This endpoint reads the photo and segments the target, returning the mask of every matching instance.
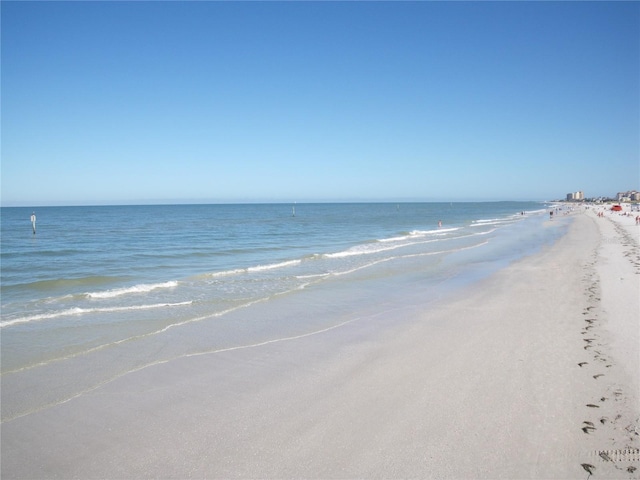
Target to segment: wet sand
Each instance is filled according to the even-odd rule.
[[[517,262],[445,300],[424,306],[418,302],[380,305],[378,312],[316,333],[209,354],[189,356],[136,371],[67,402],[2,424],[2,478],[563,478],[637,478],[640,470],[639,401],[640,248],[634,219],[608,215],[599,219],[593,211],[575,213],[568,233],[544,251]]]

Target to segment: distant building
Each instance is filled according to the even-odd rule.
[[[581,191],[577,192],[568,193],[565,200],[569,201],[583,201],[584,199],[584,193]]]
[[[640,192],[639,192],[635,190],[631,190],[633,191],[619,192],[618,191],[616,198],[618,202],[623,202],[640,201]]]

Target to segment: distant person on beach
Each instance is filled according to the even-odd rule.
[[[442,226],[442,222],[440,219],[438,222],[438,227],[441,228]]]
[[[30,218],[32,226],[33,234],[36,234],[36,217],[35,212],[33,212]]]

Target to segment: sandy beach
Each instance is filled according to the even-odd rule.
[[[62,404],[2,423],[2,479],[51,478],[555,478],[639,478],[640,470],[640,302],[640,230],[633,218],[608,212],[601,218],[595,214],[602,209],[577,208],[567,234],[552,245],[445,299],[426,305],[412,297],[411,301],[378,305],[375,314],[311,334],[182,358],[139,370]]]

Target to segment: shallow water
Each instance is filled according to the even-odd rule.
[[[182,356],[254,345],[335,328],[387,308],[392,309],[411,304],[424,305],[556,240],[566,229],[561,217],[550,222],[542,203],[499,203],[409,204],[209,205],[92,207],[60,207],[38,208],[37,234],[31,232],[28,209],[2,208],[2,416],[5,420],[56,404],[136,369]]]

